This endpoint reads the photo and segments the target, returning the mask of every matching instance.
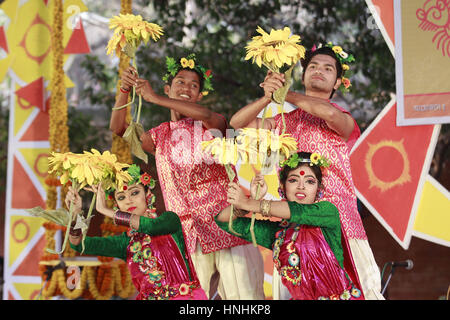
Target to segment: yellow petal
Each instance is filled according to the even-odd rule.
[[[64,172],[64,174],[60,177],[60,181],[62,185],[65,185],[69,180],[69,176],[68,172]]]
[[[86,181],[88,185],[92,185],[94,181],[94,176],[92,172],[90,167],[88,166],[84,166],[84,173],[86,180]]]

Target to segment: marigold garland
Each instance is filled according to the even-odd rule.
[[[42,292],[42,296],[46,298],[61,294],[70,299],[76,299],[81,297],[86,298],[92,298],[96,300],[109,300],[114,295],[126,299],[130,297],[134,294],[135,290],[131,280],[131,276],[125,263],[117,264],[108,264],[100,265],[98,268],[90,266],[85,266],[81,272],[79,282],[76,289],[71,290],[67,288],[67,279],[65,274],[65,270],[58,269],[53,272],[52,277],[47,283]]]
[[[114,288],[111,281],[109,282],[104,294],[101,294],[101,293],[96,284],[96,270],[92,267],[85,267],[87,270],[87,274],[89,286],[89,290],[93,296],[95,300],[108,300],[112,297],[114,290]]]
[[[68,105],[66,97],[66,90],[64,82],[65,74],[63,68],[63,46],[62,42],[63,36],[63,7],[62,0],[58,0],[54,2],[53,21],[51,39],[53,58],[53,71],[50,83],[51,95],[49,113],[49,141],[51,151],[62,152],[67,152],[69,149],[69,142],[67,120],[67,113]],[[47,194],[47,208],[52,209],[56,209],[56,187],[53,185],[48,187]],[[51,180],[56,177],[51,175],[47,178]],[[62,194],[62,199],[64,199],[64,194]]]

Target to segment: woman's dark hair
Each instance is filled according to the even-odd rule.
[[[304,80],[305,72],[307,68],[313,57],[319,54],[331,56],[335,61],[337,74],[336,75],[336,80],[343,77],[345,73],[340,62],[336,56],[335,52],[329,47],[322,47],[313,51],[311,50],[306,51],[305,56],[302,60],[301,58],[301,64],[303,68],[303,71],[302,80]],[[330,98],[334,95],[335,91],[333,88],[332,94],[331,92]]]
[[[194,72],[198,75],[200,87],[199,92],[202,92],[204,87],[204,79],[203,75],[198,72],[197,70],[188,68],[180,68],[177,73],[177,74],[183,70]],[[170,75],[168,78],[166,83],[170,86],[172,85],[172,82],[175,77],[175,76]]]
[[[294,170],[303,165],[307,165],[311,168],[315,175],[318,181],[318,185],[321,186],[322,182],[322,172],[320,167],[316,165],[314,165],[310,166],[311,163],[303,162],[299,162],[297,167],[293,168],[292,168],[287,165],[285,165],[282,169],[279,176],[280,181],[280,185],[282,185],[284,189],[284,187],[288,176],[290,172]],[[310,159],[311,155],[311,153],[307,152],[299,152],[298,155],[299,158],[308,159]]]

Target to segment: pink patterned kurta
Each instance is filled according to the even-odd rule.
[[[357,208],[357,203],[350,165],[349,152],[360,135],[360,131],[358,126],[355,121],[355,128],[347,142],[343,140],[340,136],[329,128],[324,120],[314,116],[306,112],[299,108],[285,115],[286,128],[285,133],[291,134],[297,141],[299,151],[308,152],[316,152],[327,157],[332,163],[323,179],[324,191],[324,195],[323,199],[332,203],[338,208],[342,225],[346,234],[349,239],[359,239],[368,240],[360,217]],[[276,128],[281,134],[283,127],[281,113],[274,117]],[[335,104],[331,104],[342,111],[349,113]]]
[[[223,166],[215,163],[212,159],[203,153],[200,144],[202,140],[209,140],[214,137],[202,125],[201,121],[196,121],[191,118],[185,118],[175,122],[166,122],[150,130],[150,133],[156,148],[155,157],[159,180],[164,198],[166,210],[177,213],[181,221],[189,254],[195,251],[197,241],[199,241],[203,253],[207,253],[248,243],[224,231],[217,226],[213,217],[230,204],[226,201],[229,179]]]

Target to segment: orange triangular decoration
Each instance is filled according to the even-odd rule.
[[[66,47],[64,51],[64,54],[75,54],[90,53],[90,48],[88,43],[86,37],[81,19],[79,19],[74,29]]]
[[[45,112],[46,110],[44,102],[44,81],[43,77],[38,78],[38,79],[19,89],[15,92],[18,98],[25,100],[32,106],[38,107],[41,111]]]
[[[14,209],[23,209],[32,208],[38,206],[45,208],[45,202],[39,193],[30,179],[28,175],[16,157],[14,157],[14,162],[12,194],[12,202],[11,207]]]
[[[384,109],[366,130],[352,150],[350,158],[353,178],[358,197],[374,215],[392,234],[403,246],[408,247],[410,236],[411,219],[414,215],[413,205],[420,187],[419,181],[426,167],[426,160],[430,145],[433,143],[434,126],[406,126],[400,127],[396,126],[396,102]]]
[[[4,27],[2,25],[0,28],[0,48],[4,49],[7,52],[5,53],[9,53],[8,48],[6,36],[4,31]]]
[[[20,141],[48,141],[49,137],[49,117],[48,113],[39,112],[25,133],[21,137]]]
[[[45,236],[41,236],[39,240],[16,269],[13,274],[15,276],[40,276],[39,268],[38,267],[38,263],[44,250],[46,243]]]

